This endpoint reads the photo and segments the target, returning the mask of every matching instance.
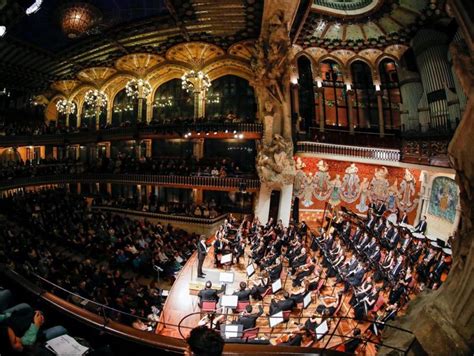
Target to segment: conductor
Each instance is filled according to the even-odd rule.
[[[204,260],[207,254],[206,236],[205,235],[201,235],[200,240],[197,247],[198,253],[198,278],[202,278],[206,277],[202,270],[202,265],[203,267]]]

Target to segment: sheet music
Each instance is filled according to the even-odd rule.
[[[223,264],[230,263],[232,260],[232,254],[226,254],[221,257],[221,264]]]
[[[88,348],[79,344],[77,341],[70,336],[66,334],[55,338],[46,342],[46,347],[53,352],[58,355],[67,355],[76,356],[84,355],[88,350]]]

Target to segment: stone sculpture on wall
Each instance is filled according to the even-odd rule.
[[[257,169],[262,183],[269,183],[292,184],[296,170],[293,158],[293,146],[291,140],[290,98],[289,83],[290,51],[291,47],[288,26],[283,11],[277,9],[270,18],[255,46],[252,58],[251,65],[255,75],[255,88],[259,101],[264,106],[261,113],[264,123],[264,138],[257,157]]]
[[[358,169],[353,162],[349,167],[346,168],[341,189],[341,194],[346,202],[351,203],[355,201],[359,198],[360,192],[360,179],[358,175]]]
[[[257,162],[257,169],[260,179],[263,183],[278,184],[293,184],[296,171],[295,170],[295,163],[292,157],[292,143],[281,136],[282,135],[275,134],[270,145],[263,144],[259,148],[256,160]]]
[[[412,211],[417,207],[418,203],[418,199],[415,199],[414,197],[416,190],[416,186],[415,179],[412,173],[407,169],[405,169],[405,174],[403,180],[400,185],[400,188],[398,194],[398,201],[397,205],[400,210],[408,213]]]

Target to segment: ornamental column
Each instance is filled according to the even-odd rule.
[[[401,96],[403,100],[401,113],[401,122],[405,130],[418,130],[419,124],[418,106],[423,95],[424,91],[420,75],[419,73],[400,67],[398,70],[399,83]]]

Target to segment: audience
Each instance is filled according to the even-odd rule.
[[[174,228],[170,225],[152,224],[146,220],[140,221],[117,215],[99,211],[91,211],[83,197],[58,189],[13,195],[0,201],[2,213],[9,218],[0,235],[0,242],[5,252],[4,261],[13,269],[29,273],[33,272],[60,286],[63,290],[54,290],[58,295],[79,304],[83,304],[82,298],[89,299],[121,311],[127,314],[112,313],[111,317],[131,325],[139,319],[150,319],[161,306],[161,291],[152,283],[148,285],[140,285],[139,278],[154,276],[154,265],[162,270],[161,277],[172,280],[175,274],[185,263],[196,248],[196,236]],[[64,290],[73,292],[78,295],[73,297]]]

